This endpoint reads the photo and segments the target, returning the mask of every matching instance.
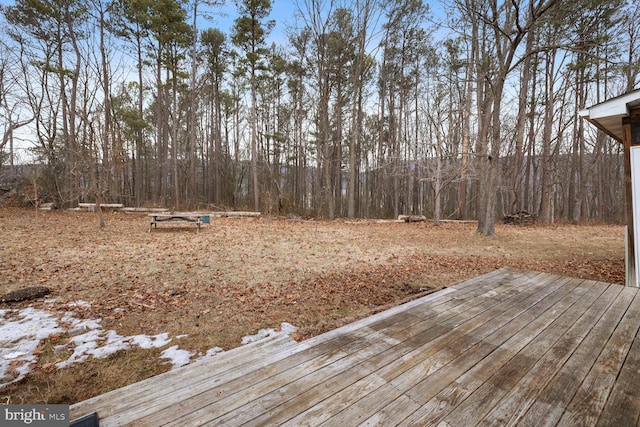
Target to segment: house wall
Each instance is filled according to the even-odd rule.
[[[622,119],[624,135],[623,140],[625,155],[626,197],[627,234],[626,237],[627,248],[626,261],[626,286],[640,287],[640,278],[638,274],[640,263],[640,109],[631,110],[629,117]]]

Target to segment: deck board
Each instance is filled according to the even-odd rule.
[[[547,350],[537,361],[522,377],[519,381],[491,411],[480,424],[485,425],[512,425],[524,414],[537,398],[541,389],[545,387],[549,379],[553,377],[564,364],[601,316],[603,310],[607,308],[621,289],[609,288],[601,296],[557,341],[548,345]],[[603,289],[599,288],[593,291],[597,292]],[[584,308],[584,306],[576,306],[576,308]]]
[[[468,419],[471,425],[479,424],[486,414],[505,397],[508,392],[512,390],[527,371],[532,368],[538,357],[566,333],[575,322],[576,316],[581,314],[590,304],[589,298],[581,298],[578,293],[573,292],[559,300],[555,304],[539,314],[535,319],[499,346],[495,352],[473,368],[479,375],[475,385],[480,385],[469,397],[444,418],[445,422],[455,425],[463,420]],[[531,384],[534,389],[539,385]]]
[[[628,288],[629,292],[619,292],[614,302],[602,312],[602,316],[566,362],[545,387],[541,390],[540,394],[524,416],[517,422],[521,425],[539,426],[546,425],[557,425],[568,405],[587,375],[627,308],[629,303],[629,295],[637,291]]]
[[[411,361],[413,366],[409,363],[396,364],[394,371],[384,368],[378,373],[390,382],[390,386],[405,393],[415,401],[420,403],[435,390],[439,390],[450,383],[460,370],[464,370],[478,363],[495,348],[495,345],[487,345],[485,338],[510,320],[512,316],[500,316],[505,312],[521,310],[521,306],[529,306],[527,301],[535,295],[537,284],[513,296],[458,325],[446,334],[428,342],[414,350]],[[364,401],[356,403],[345,412],[334,418],[334,425],[340,425],[350,419],[354,419],[356,413],[366,412],[361,406],[367,402],[384,402],[390,391],[384,388],[366,397]]]
[[[640,414],[640,300],[639,290],[603,283],[517,269],[501,269],[463,282],[430,295],[299,343],[283,337],[233,351],[71,406],[72,419],[97,410],[101,426],[125,425],[148,426],[235,426],[287,425],[291,426],[496,425],[638,425]]]
[[[560,425],[595,425],[605,405],[610,392],[615,384],[617,376],[621,369],[640,326],[640,298],[635,290],[625,289],[622,296],[626,302],[630,298],[634,299],[608,341],[605,345],[594,365],[567,407],[560,421]]]
[[[640,373],[640,343],[639,332],[637,332],[631,347],[618,376],[600,418],[598,425],[601,426],[609,425],[620,426],[635,425],[640,423],[640,391],[638,374]],[[633,304],[633,315],[637,317],[637,304]],[[638,299],[640,293],[638,293],[634,302]]]
[[[514,292],[517,288],[510,283],[490,292],[491,298],[482,297],[476,298],[477,303],[470,307],[463,303],[451,311],[456,315],[445,320],[439,320],[436,327],[431,329],[432,335],[419,336],[420,340],[411,344],[414,350],[384,366],[376,365],[380,368],[374,372],[376,381],[380,376],[389,384],[374,390],[356,403],[345,398],[358,391],[357,395],[363,395],[360,383],[367,382],[367,378],[362,379],[351,387],[338,392],[331,397],[332,401],[346,401],[351,404],[343,412],[326,421],[333,425],[343,425],[353,422],[358,422],[360,418],[385,407],[385,402],[392,397],[397,398],[423,377],[428,376],[454,357],[475,344],[483,335],[470,333],[480,327],[493,324],[494,317],[503,311],[502,306],[511,305],[526,296],[529,290],[519,293]],[[307,418],[308,414],[303,413],[293,420],[293,424],[299,424],[302,418]],[[316,408],[311,408],[311,411],[322,411],[328,402],[323,402]],[[496,302],[499,295],[506,299],[502,303]]]
[[[435,373],[424,380],[407,394],[420,401],[422,408],[407,419],[404,424],[411,425],[416,423],[435,422],[459,405],[486,382],[499,366],[505,363],[534,338],[536,334],[554,320],[554,315],[559,315],[565,306],[570,305],[577,296],[577,293],[571,294],[580,282],[563,280],[556,281],[550,293],[547,289],[524,300],[522,305],[508,308],[496,323],[487,324],[481,331],[475,331],[482,334],[482,340],[479,345],[460,355],[454,363]]]

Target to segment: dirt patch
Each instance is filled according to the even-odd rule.
[[[0,294],[32,286],[47,286],[59,307],[78,300],[90,303],[76,310],[75,316],[102,319],[102,326],[124,335],[169,333],[170,337],[189,335],[180,339],[180,347],[200,354],[216,346],[229,349],[240,345],[241,337],[288,322],[299,328],[299,338],[307,338],[440,288],[506,266],[524,268],[617,283],[624,282],[624,242],[622,226],[580,226],[536,227],[497,226],[497,237],[487,238],[475,234],[475,224],[387,223],[371,221],[299,222],[275,219],[214,219],[196,235],[195,228],[164,225],[148,234],[148,216],[106,213],[106,229],[99,229],[96,214],[4,209],[0,210]],[[80,365],[60,370],[51,367],[58,357],[53,349],[68,338],[60,335],[44,343],[38,354],[38,367],[22,381],[0,390],[0,395],[12,403],[73,403],[169,369],[158,358],[159,350],[126,350],[102,360],[91,360]],[[44,307],[45,302],[35,301],[13,304],[12,307]]]

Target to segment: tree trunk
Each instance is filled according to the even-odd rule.
[[[178,90],[177,77],[177,68],[172,69],[172,99],[171,116],[173,117],[171,129],[171,138],[172,142],[171,149],[171,159],[174,196],[174,201],[173,205],[177,208],[182,207],[181,186],[181,178],[179,174],[179,168],[178,147],[179,143],[178,136],[178,128],[179,126],[177,117],[179,113],[178,108],[177,94]]]
[[[518,100],[518,113],[516,118],[515,141],[515,153],[514,158],[515,162],[514,173],[512,181],[513,202],[511,205],[511,213],[525,210],[523,190],[524,172],[524,144],[526,124],[526,120],[528,113],[529,86],[530,86],[532,62],[533,57],[532,53],[534,45],[535,31],[531,31],[527,34],[525,53],[525,57],[522,66],[520,89]]]
[[[188,159],[188,165],[186,181],[186,204],[188,209],[192,209],[196,201],[196,148],[197,144],[196,137],[197,109],[198,104],[196,98],[196,83],[198,63],[197,49],[198,41],[197,22],[198,0],[194,0],[193,5],[193,14],[192,29],[193,37],[191,49],[191,69],[189,83],[189,114],[188,118],[189,138],[189,143],[185,154]]]
[[[258,164],[257,137],[257,88],[255,64],[252,63],[251,70],[251,174],[253,194],[254,211],[260,211],[259,196]]]
[[[460,219],[465,220],[468,218],[467,199],[468,169],[468,165],[470,142],[472,107],[473,79],[475,59],[477,55],[478,47],[478,31],[476,22],[472,21],[471,45],[471,49],[467,63],[466,76],[466,94],[462,114],[462,136],[461,159],[460,181],[458,188],[458,215]]]
[[[545,91],[546,95],[545,110],[542,141],[542,162],[541,195],[539,215],[540,220],[545,224],[550,224],[553,220],[551,212],[551,141],[554,112],[554,104],[555,102],[553,93],[554,85],[553,72],[554,74],[554,55],[548,54],[546,65],[545,79],[546,83]]]
[[[135,163],[134,178],[134,185],[135,201],[136,207],[141,207],[143,198],[143,189],[148,187],[143,183],[145,174],[144,171],[147,160],[144,154],[144,135],[142,126],[138,126],[136,130],[135,145],[136,156],[137,162]],[[136,32],[136,45],[137,61],[138,83],[137,103],[138,113],[138,120],[142,120],[144,111],[144,86],[143,75],[142,42],[138,32]],[[147,198],[145,193],[145,199]]]

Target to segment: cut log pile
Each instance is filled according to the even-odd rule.
[[[503,218],[503,224],[520,225],[530,225],[534,224],[536,219],[536,215],[525,211],[521,211],[513,214],[507,215]]]
[[[398,217],[398,221],[402,221],[410,223],[411,222],[424,222],[426,221],[426,217],[422,215],[399,215]]]

